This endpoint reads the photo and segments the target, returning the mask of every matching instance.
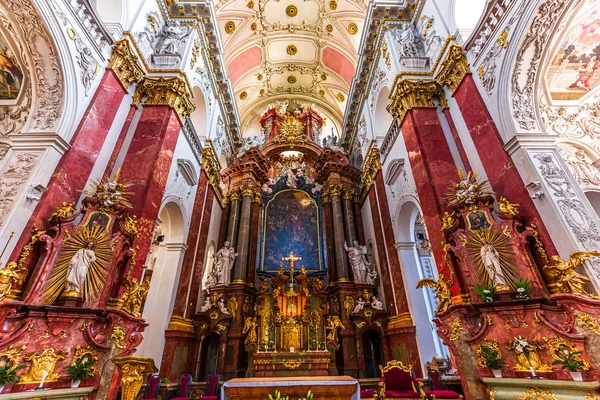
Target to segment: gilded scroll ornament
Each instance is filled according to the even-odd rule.
[[[4,361],[4,366],[8,366],[9,368],[7,372],[11,372],[15,370],[19,367],[19,363],[23,351],[28,347],[24,345],[19,347],[10,347],[4,351],[0,352],[0,360]]]
[[[125,37],[116,42],[113,48],[113,53],[110,58],[107,66],[114,71],[122,85],[127,89],[131,84],[140,82],[144,77],[145,74],[137,56],[133,52],[129,42]]]
[[[286,359],[287,360],[283,360],[282,365],[288,369],[293,370],[299,368],[302,363],[302,361],[300,360]]]
[[[138,283],[138,279],[134,278],[124,281],[124,285],[126,289],[121,298],[122,302],[121,308],[131,314],[137,317],[141,317],[141,306],[147,295],[150,285],[150,278],[146,277],[142,283]]]
[[[61,206],[57,207],[53,214],[52,214],[50,219],[59,218],[66,218],[70,216],[75,212],[76,208],[75,203],[71,203],[63,202]]]
[[[582,359],[580,354],[572,354],[577,352],[580,353],[580,351],[576,348],[574,344],[556,336],[548,338],[544,336],[544,340],[547,342],[549,352],[555,361],[564,361],[570,354],[575,362],[579,362],[583,371],[587,371],[590,367],[589,363]]]
[[[442,217],[442,230],[446,230],[453,226],[455,222],[454,215],[456,214],[453,212],[450,213],[446,211]]]
[[[543,271],[550,277],[555,280],[555,283],[561,293],[569,293],[589,298],[600,298],[585,291],[584,286],[590,279],[576,272],[576,269],[582,266],[584,261],[591,258],[600,256],[600,251],[594,250],[592,251],[580,251],[571,253],[569,260],[565,261],[556,256],[551,256],[556,265],[547,265],[543,267]]]
[[[500,212],[507,215],[517,216],[519,214],[518,209],[519,204],[514,204],[509,202],[506,198],[502,197],[501,196],[498,202]]]
[[[66,352],[62,351],[55,352],[54,348],[44,349],[42,353],[35,352],[31,353],[24,357],[24,360],[30,363],[30,367],[26,373],[21,376],[20,382],[21,384],[34,383],[40,383],[46,375],[45,382],[55,382],[60,378],[59,374],[54,372],[58,362],[66,358],[67,354]]]
[[[462,47],[454,44],[449,49],[445,59],[442,63],[438,72],[435,76],[435,78],[439,85],[444,86],[449,86],[453,93],[454,93],[464,78],[470,71],[469,65],[463,53]]]
[[[594,316],[583,312],[574,312],[574,314],[577,319],[577,324],[579,327],[583,327],[588,329],[595,333],[596,335],[600,335],[600,327]]]
[[[113,364],[114,363],[121,374],[122,392],[121,398],[124,400],[132,400],[136,399],[144,380],[144,374],[153,373],[157,372],[158,370],[151,358],[145,358],[130,356],[129,357],[117,358],[112,359]]]
[[[498,344],[498,339],[486,339],[478,346],[476,351],[477,361],[480,367],[487,368],[487,364],[483,348],[488,348],[492,352],[496,354],[496,359],[502,359],[502,354]]]
[[[421,279],[418,283],[417,288],[420,289],[424,287],[428,287],[434,290],[436,296],[438,300],[438,304],[437,308],[436,313],[441,313],[445,312],[452,303],[452,294],[450,288],[454,283],[454,279],[447,281],[444,278],[444,274],[439,274],[438,281],[436,281],[430,278]]]
[[[124,349],[126,346],[125,340],[126,332],[125,328],[124,328],[120,326],[114,326],[110,336],[110,338],[118,349]]]
[[[461,334],[466,332],[464,328],[461,320],[457,318],[449,324],[450,332],[451,332],[450,337],[450,341],[455,341],[459,339]]]
[[[434,98],[439,99],[443,106],[446,104],[445,96],[441,87],[434,81],[418,81],[403,79],[397,83],[390,94],[391,102],[387,107],[388,112],[394,117],[402,120],[408,111],[415,107],[423,107],[432,108],[436,107],[433,101]]]
[[[517,400],[557,400],[555,396],[549,391],[535,387],[531,387],[524,392],[523,396],[515,395]]]
[[[138,221],[137,216],[133,215],[134,216],[126,216],[125,221],[121,223],[122,225],[122,229],[129,234],[135,237],[138,233]]]
[[[535,245],[536,248],[540,256],[545,262],[549,264],[550,263],[550,259],[549,258],[542,242],[539,238],[539,233],[535,224],[530,225],[532,226],[526,227],[526,230],[532,232],[532,235],[534,239]]]
[[[77,361],[83,358],[87,358],[87,361],[98,361],[99,359],[97,350],[93,349],[88,346],[84,348],[79,345],[75,346],[75,352],[69,365],[74,367],[77,363]],[[97,372],[96,368],[92,366],[92,371],[88,376],[94,376]]]
[[[381,158],[379,150],[375,145],[371,145],[368,150],[363,163],[362,168],[361,180],[363,184],[366,192],[373,185],[375,178],[377,174],[382,168],[381,163]]]
[[[174,109],[182,121],[187,116],[191,114],[195,107],[191,100],[191,96],[186,83],[182,78],[175,76],[170,77],[146,77],[137,87],[132,100],[133,105],[140,105],[145,97],[144,105],[168,105]]]
[[[28,273],[26,268],[19,267],[16,262],[9,262],[4,268],[0,269],[0,301],[10,296],[13,283],[20,287],[23,284]],[[1,261],[0,264],[1,267]]]

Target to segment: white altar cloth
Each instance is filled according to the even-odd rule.
[[[221,389],[220,400],[230,400],[225,394],[225,389],[228,387],[254,387],[275,386],[273,382],[277,382],[276,386],[279,388],[283,387],[300,386],[309,384],[316,386],[324,386],[347,385],[352,384],[356,386],[356,390],[351,399],[352,400],[360,400],[360,383],[355,379],[348,376],[336,376],[335,379],[327,379],[327,377],[317,377],[263,378],[265,380],[260,382],[257,378],[251,379],[233,379],[224,383]],[[278,389],[281,393],[285,396],[285,390]]]

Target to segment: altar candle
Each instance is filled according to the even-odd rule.
[[[530,369],[532,376],[532,377],[536,377],[536,374],[534,369],[531,365],[530,367]]]
[[[43,371],[42,378],[42,379],[38,388],[41,389],[43,389],[45,380],[48,374],[48,372],[47,371]]]

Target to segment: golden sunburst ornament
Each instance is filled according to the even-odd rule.
[[[341,93],[339,93],[336,95],[336,99],[340,102],[343,102],[345,100],[345,96]]]
[[[332,0],[329,2],[329,6],[331,10],[336,10],[337,8],[337,1],[333,0]]]
[[[328,33],[332,33],[334,28],[333,29],[333,25],[332,24],[328,24],[326,27],[326,29]]]
[[[108,175],[104,175],[101,180],[91,180],[90,184],[81,192],[97,199],[99,208],[102,212],[102,208],[110,208],[116,205],[118,205],[130,208],[132,206],[128,199],[128,197],[134,193],[126,190],[133,185],[130,184],[119,182],[120,170],[117,170],[113,179],[111,179]]]
[[[457,183],[453,183],[446,195],[449,206],[470,205],[475,204],[479,198],[485,196],[494,194],[486,190],[490,188],[489,182],[486,180],[479,179],[479,172],[470,172],[465,175],[464,171],[459,167],[458,172],[460,181]]]
[[[289,77],[288,75],[287,81],[288,83],[293,84],[297,82],[297,78],[295,76],[291,75]]]
[[[82,226],[69,238],[64,240],[56,263],[52,270],[50,278],[43,290],[42,297],[46,304],[52,304],[56,298],[62,294],[66,296],[77,297],[83,297],[87,306],[91,304],[107,282],[108,274],[108,266],[113,253],[110,244],[108,233],[105,229],[99,226],[95,226],[90,229],[86,226]]]
[[[247,99],[248,95],[249,94],[245,91],[244,91],[242,92],[241,92],[239,96],[240,100],[244,100]]]

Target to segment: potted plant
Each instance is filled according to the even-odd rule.
[[[79,387],[80,383],[89,376],[94,375],[95,371],[93,367],[97,360],[89,360],[87,355],[76,360],[73,364],[68,366],[66,369],[67,374],[69,375],[72,381],[71,387],[75,388]]]
[[[26,366],[18,365],[20,366],[13,367],[13,365],[9,363],[9,364],[0,367],[0,394],[6,385],[14,383],[19,381],[19,377],[16,372],[21,369],[26,368]]]
[[[161,379],[161,384],[169,384],[170,381],[169,380],[167,377],[165,377]]]
[[[274,394],[269,394],[269,400],[293,400],[295,399],[291,399],[287,396],[283,397],[280,392],[276,390]],[[309,390],[309,391],[305,397],[298,398],[297,400],[312,400],[313,398],[313,394],[311,390]]]
[[[497,296],[496,295],[496,290],[495,286],[489,286],[482,284],[478,284],[474,289],[474,290],[486,303],[490,303],[496,300]]]
[[[478,356],[480,363],[483,367],[491,369],[493,374],[495,378],[501,378],[502,376],[501,368],[505,365],[502,355],[497,349],[490,345],[484,343],[479,346],[479,352]]]
[[[526,279],[520,279],[516,281],[515,280],[514,285],[516,289],[516,293],[515,298],[518,299],[529,299],[530,297],[530,281]]]
[[[555,360],[552,365],[562,365],[561,369],[568,369],[571,376],[574,381],[583,381],[583,379],[581,371],[585,369],[585,365],[581,357],[582,351],[573,351],[567,353],[563,359]]]

